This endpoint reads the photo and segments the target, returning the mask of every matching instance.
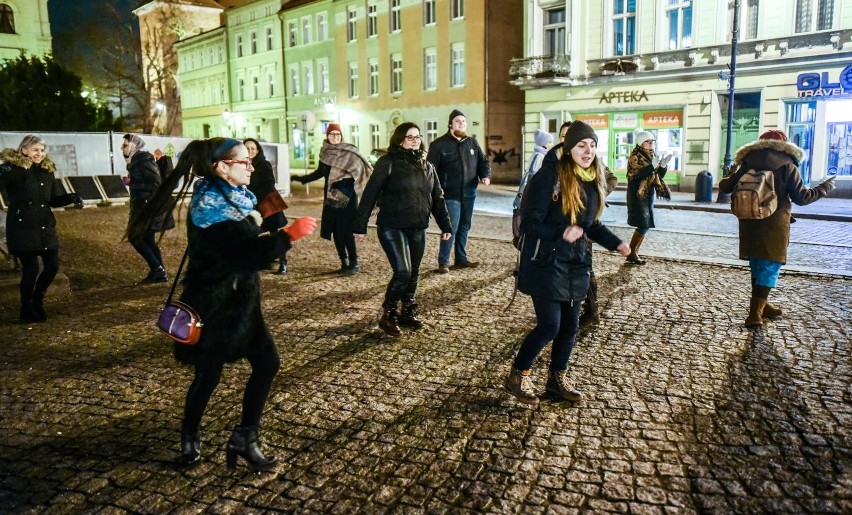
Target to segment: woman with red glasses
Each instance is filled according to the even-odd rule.
[[[327,127],[325,140],[320,151],[319,166],[312,174],[292,178],[295,181],[304,184],[321,178],[325,179],[324,203],[321,221],[321,237],[328,240],[333,240],[341,262],[340,275],[352,275],[360,272],[356,244],[353,235],[353,224],[358,208],[358,200],[372,171],[369,164],[354,145],[344,142],[340,124],[332,123]]]
[[[289,226],[271,233],[260,228],[262,218],[254,208],[257,199],[247,188],[253,168],[244,144],[236,139],[214,138],[192,141],[183,151],[173,174],[166,178],[129,228],[130,237],[145,233],[158,215],[171,209],[175,203],[171,193],[183,182],[177,198],[182,199],[197,176],[187,216],[188,264],[180,300],[197,310],[204,324],[200,339],[196,345],[174,344],[175,357],[179,362],[194,366],[195,375],[187,393],[183,417],[180,463],[188,467],[201,461],[200,422],[209,400],[220,379],[225,364],[246,358],[252,366],[243,397],[241,422],[234,430],[227,447],[227,467],[235,468],[237,457],[242,457],[254,471],[267,470],[277,461],[262,454],[258,438],[258,429],[264,406],[280,364],[279,354],[261,312],[259,271],[268,268],[274,258],[284,254],[294,241],[313,232],[317,224],[313,218],[300,218]]]

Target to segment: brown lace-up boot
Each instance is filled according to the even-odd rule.
[[[582,399],[582,394],[566,381],[566,371],[558,371],[550,370],[548,374],[548,379],[546,385],[546,392],[557,400],[578,401]]]
[[[531,375],[529,370],[523,371],[512,368],[509,375],[505,379],[504,384],[505,388],[516,398],[521,402],[535,406],[539,405],[539,399],[534,391],[531,379]]]

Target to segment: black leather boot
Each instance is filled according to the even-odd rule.
[[[181,466],[190,467],[197,465],[201,460],[201,454],[200,433],[195,433],[193,434],[182,434],[181,443],[181,456],[179,461]]]
[[[22,302],[21,306],[20,315],[19,322],[25,324],[40,322],[34,310],[33,305],[31,300],[26,302]]]
[[[347,269],[341,272],[344,275],[355,275],[361,271],[358,261],[353,259],[350,263]]]
[[[226,462],[227,468],[232,470],[236,468],[237,456],[242,457],[250,468],[256,472],[270,470],[278,460],[274,457],[268,458],[262,453],[257,433],[259,427],[255,426],[238,426],[234,430],[228,443],[226,454]]]
[[[44,308],[44,298],[46,292],[42,292],[36,291],[33,296],[32,305],[33,312],[36,318],[35,322],[43,322],[47,320],[47,316],[46,312]]]
[[[410,327],[414,329],[420,329],[423,325],[423,321],[418,318],[417,303],[413,302],[403,302],[402,310],[399,316],[399,325]]]
[[[340,258],[341,263],[341,267],[339,270],[339,274],[344,274],[348,271],[349,267],[349,260],[346,258]]]
[[[396,307],[389,308],[383,306],[383,313],[379,321],[379,327],[387,334],[393,337],[397,337],[401,335],[401,331],[398,324],[399,314]]]
[[[599,322],[598,295],[597,281],[593,273],[590,278],[590,283],[588,292],[583,304],[582,311],[579,321],[580,325],[582,326]]]

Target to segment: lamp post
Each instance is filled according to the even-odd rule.
[[[165,111],[166,107],[166,103],[162,100],[157,100],[154,106],[154,110],[156,114],[155,117],[155,127],[160,125],[160,118]],[[164,134],[164,128],[160,130],[160,134]]]
[[[734,109],[735,81],[737,50],[738,40],[739,10],[740,0],[734,0],[733,5],[733,18],[732,35],[731,54],[730,73],[720,72],[719,77],[724,80],[728,80],[728,113],[726,131],[726,153],[724,158],[723,171],[723,176],[729,175],[732,165],[732,157],[731,152]],[[730,203],[731,199],[730,195],[719,190],[716,203]]]

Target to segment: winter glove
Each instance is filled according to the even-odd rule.
[[[831,191],[836,188],[834,181],[835,177],[831,177],[826,180],[816,187],[819,188],[823,191],[823,196],[825,196]]]
[[[301,217],[288,226],[281,229],[281,231],[288,235],[291,243],[297,241],[303,237],[313,233],[317,225],[316,219],[309,217]]]
[[[76,208],[82,209],[84,206],[84,202],[82,197],[78,194],[76,194],[74,198],[73,203]]]
[[[659,154],[655,153],[652,157],[651,163],[654,168],[656,168],[659,166],[660,160]]]
[[[263,221],[263,217],[262,216],[258,211],[254,210],[253,210],[248,214],[247,218],[250,218],[254,220],[257,226],[261,225]]]
[[[658,166],[663,168],[667,167],[667,166],[670,161],[672,157],[672,154],[667,154],[659,160]]]

